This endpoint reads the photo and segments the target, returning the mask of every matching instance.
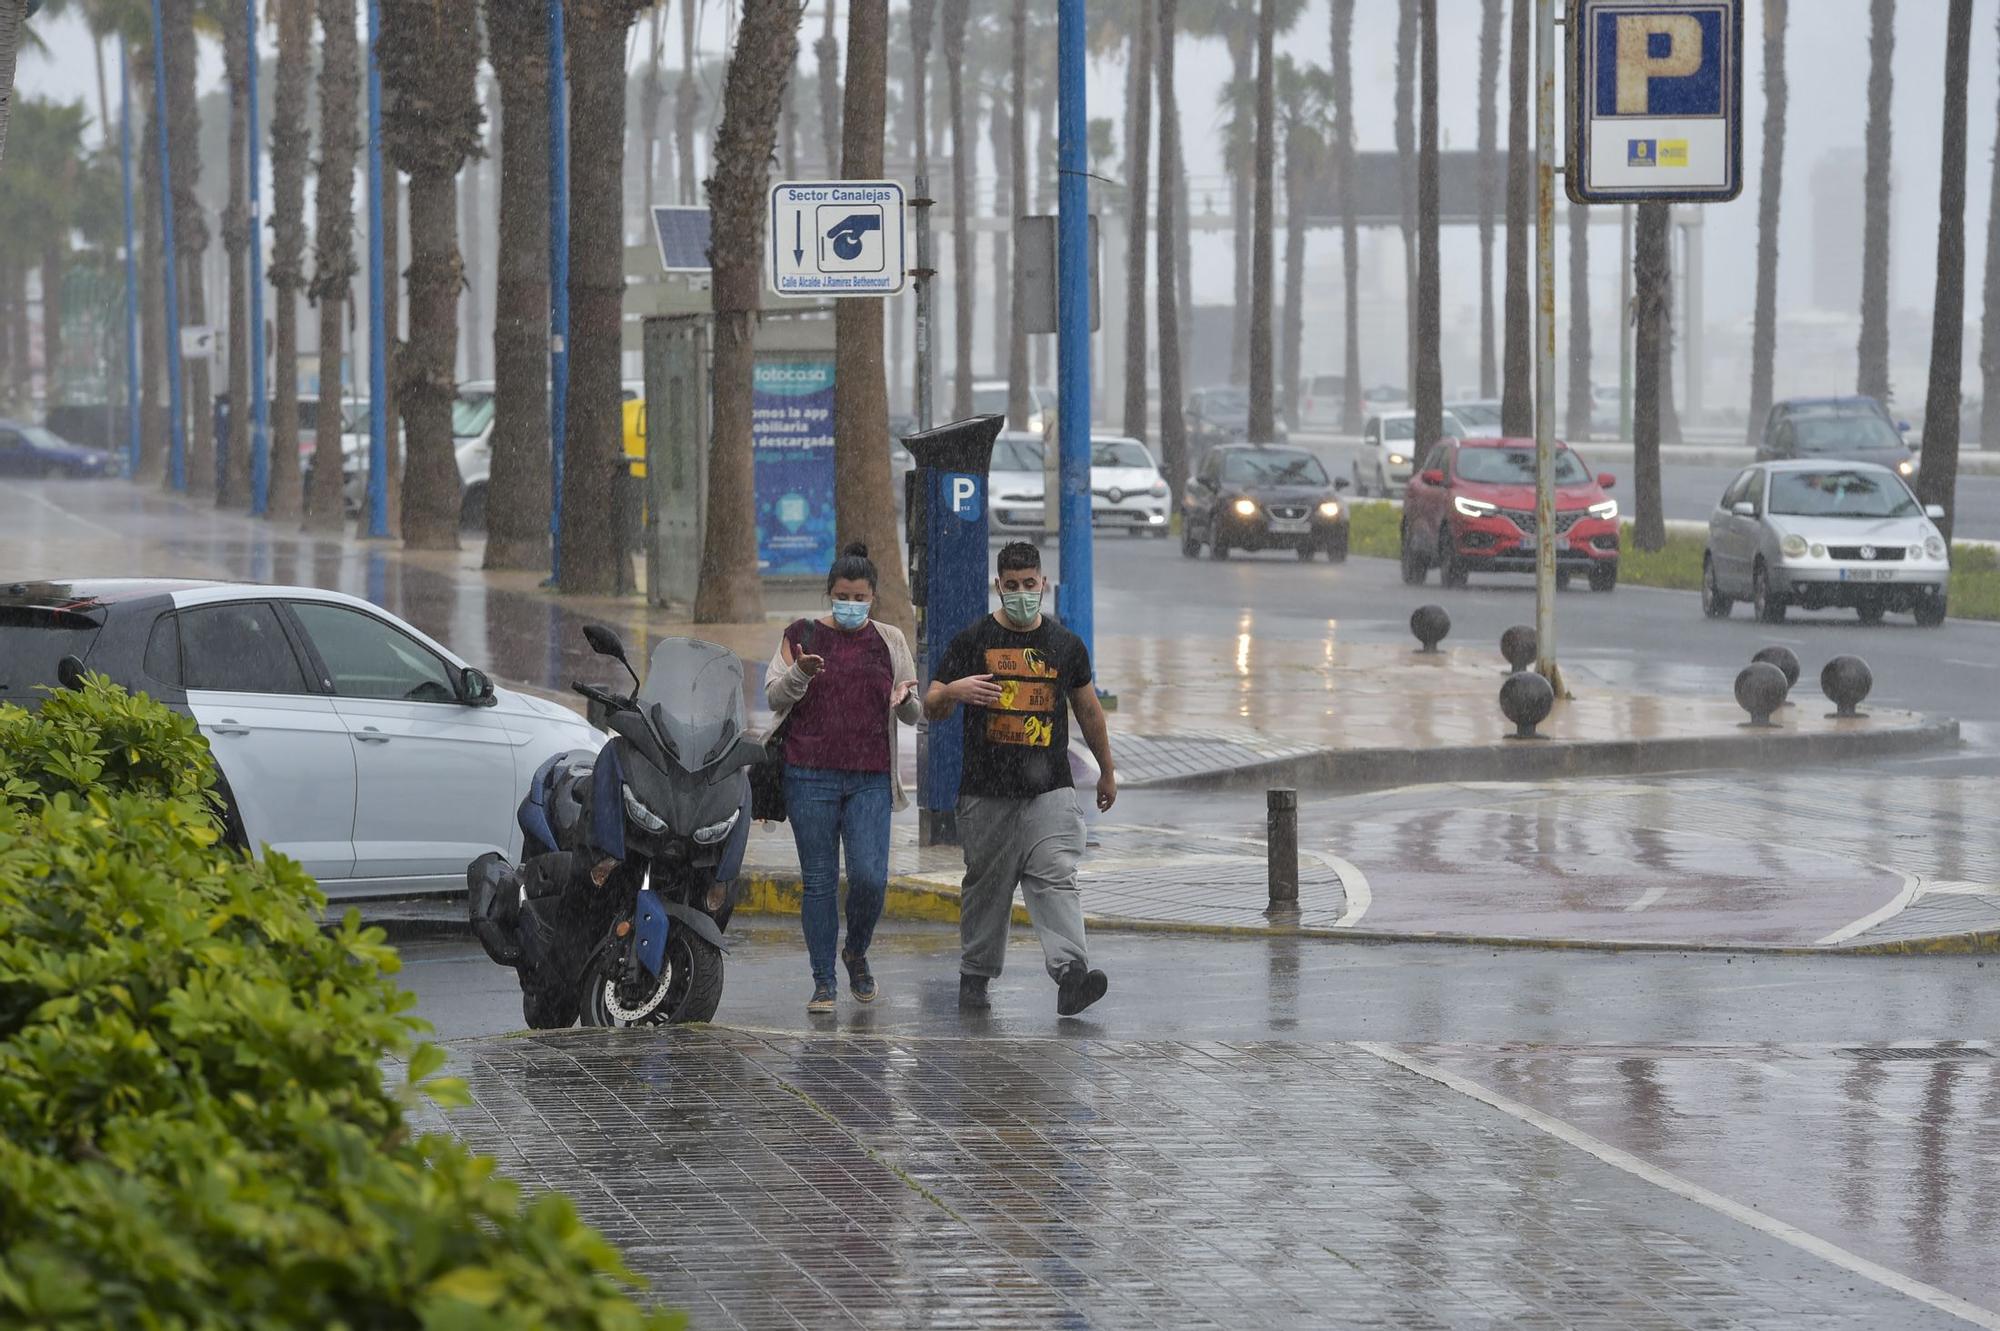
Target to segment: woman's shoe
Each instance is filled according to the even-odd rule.
[[[843,951],[842,958],[849,974],[851,991],[855,999],[864,1004],[873,1002],[878,995],[879,989],[868,965],[865,955],[853,955]]]

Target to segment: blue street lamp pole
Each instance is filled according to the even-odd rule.
[[[1059,174],[1058,217],[1058,400],[1061,619],[1090,649],[1094,640],[1093,548],[1090,474],[1091,394],[1088,223],[1088,131],[1085,85],[1085,0],[1060,0],[1058,14]]]
[[[264,325],[264,267],[261,204],[261,169],[256,0],[244,0],[247,54],[249,210],[251,228],[250,263],[252,400],[251,433],[252,514],[259,517],[267,511],[269,480],[269,430]]]
[[[126,41],[121,37],[119,51],[121,91],[121,112],[120,135],[125,257],[128,424],[128,475],[137,476],[141,465],[142,439],[138,296],[134,202],[132,179],[131,107],[129,53]]]
[[[380,66],[379,61],[380,25],[379,0],[368,0],[367,125],[368,175],[367,179],[369,315],[370,443],[367,494],[369,538],[388,538],[388,460],[386,410],[387,333],[385,311],[383,221],[383,181]]]
[[[187,488],[185,422],[183,416],[182,367],[174,218],[175,213],[167,119],[167,92],[161,0],[151,0],[157,141],[160,163],[164,285],[167,330],[166,347],[169,388],[170,434],[169,485],[178,492]]]
[[[567,337],[569,329],[569,207],[564,20],[562,0],[548,0],[549,46],[548,110],[550,127],[550,367],[551,379],[550,418],[551,469],[551,585],[560,586],[568,364]]]

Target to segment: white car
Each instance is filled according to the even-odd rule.
[[[1324,430],[1336,430],[1340,428],[1345,402],[1346,386],[1344,377],[1339,375],[1315,375],[1302,382],[1299,403],[1299,419],[1297,423],[1301,429]]]
[[[972,399],[974,415],[1005,415],[1008,410],[1009,381],[1004,379],[973,380]],[[1028,385],[1029,410],[1025,425],[1026,431],[1039,435],[1055,417],[1056,396],[1049,389],[1036,385]],[[949,413],[949,404],[954,400],[952,384],[947,380],[943,395],[936,400],[945,415]]]
[[[988,476],[989,527],[992,532],[1039,536],[1046,532],[1044,461],[1040,436],[1022,432],[1003,432],[996,440],[990,458]]]
[[[1357,493],[1389,497],[1409,482],[1414,470],[1415,459],[1426,452],[1437,440],[1417,441],[1416,436],[1416,413],[1412,409],[1371,414],[1364,427],[1362,452],[1353,464],[1353,486]],[[1464,426],[1452,412],[1446,411],[1443,416],[1443,436],[1459,440],[1468,437]]]
[[[1155,458],[1143,443],[1130,437],[1093,436],[1091,465],[1093,527],[1125,529],[1135,534],[1144,533],[1163,539],[1168,533],[1169,488]]]
[[[484,528],[486,492],[491,467],[491,445],[495,416],[495,381],[476,380],[459,383],[453,411],[454,446],[463,489],[461,512],[463,525],[472,529]],[[621,385],[621,399],[626,402],[641,401],[644,396],[644,380],[624,380]]]
[[[467,863],[490,850],[518,859],[521,840],[515,813],[538,766],[556,754],[601,747],[604,736],[561,704],[502,688],[441,645],[366,600],[314,588],[186,581],[92,580],[12,585],[0,593],[0,659],[15,665],[0,688],[0,701],[34,705],[37,685],[55,685],[64,655],[193,717],[216,757],[232,824],[254,850],[275,850],[300,863],[332,898],[462,889]]]

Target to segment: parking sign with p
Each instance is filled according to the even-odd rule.
[[[1741,192],[1742,0],[1570,0],[1568,19],[1571,130],[1567,189],[1578,203],[1673,202],[1724,202]]]

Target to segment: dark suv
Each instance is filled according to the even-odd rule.
[[[1774,404],[1768,413],[1754,460],[1758,461],[1819,460],[1883,465],[1906,479],[1916,474],[1916,459],[1904,436],[1907,424],[1896,421],[1878,399],[1866,396],[1787,399]]]
[[[1211,447],[1187,487],[1183,501],[1183,555],[1196,558],[1205,542],[1213,559],[1226,559],[1232,550],[1294,549],[1301,560],[1310,560],[1322,550],[1336,563],[1347,558],[1350,520],[1337,491],[1346,487],[1346,480],[1332,481],[1316,455],[1301,448],[1260,444],[1236,444]]]

